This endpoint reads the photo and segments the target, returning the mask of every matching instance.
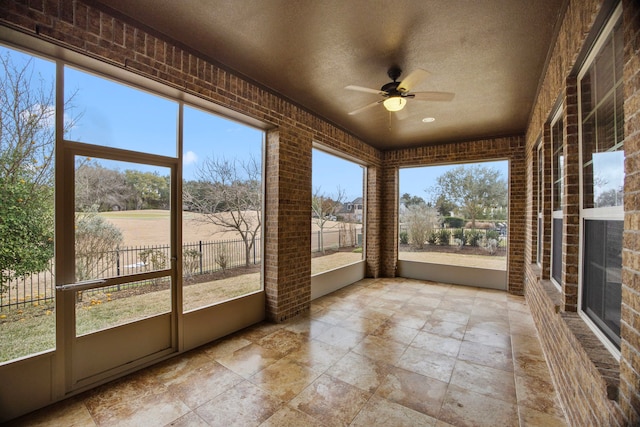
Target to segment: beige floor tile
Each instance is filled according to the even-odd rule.
[[[442,354],[409,346],[396,365],[398,367],[448,383],[452,374],[456,359]]]
[[[321,427],[324,425],[318,420],[300,411],[291,408],[287,406],[284,406],[262,424],[260,424],[260,427]]]
[[[353,352],[349,352],[327,370],[326,374],[359,388],[364,391],[371,393],[375,392],[385,378],[390,369],[389,365],[369,358]]]
[[[417,334],[418,330],[410,328],[388,321],[386,321],[377,328],[371,335],[379,337],[386,340],[390,340],[407,345],[411,343]]]
[[[511,350],[500,347],[495,347],[470,341],[463,341],[458,354],[458,359],[486,366],[511,372],[514,370],[512,355]]]
[[[283,405],[282,401],[276,397],[264,391],[257,386],[247,381],[245,381],[201,406],[194,411],[209,424],[215,426],[236,426],[241,427],[258,426],[279,410]]]
[[[469,314],[462,312],[449,310],[440,307],[435,310],[430,318],[431,321],[440,321],[452,323],[456,323],[462,325],[467,325],[469,318]]]
[[[520,421],[520,426],[523,427],[566,427],[567,424],[563,416],[557,416],[537,411],[533,409],[525,407],[520,407],[519,411]]]
[[[189,408],[193,409],[223,393],[243,381],[243,377],[239,375],[215,361],[211,361],[209,364],[201,366],[188,373],[183,374],[180,378],[173,380],[168,386],[169,391],[175,395],[186,404]]]
[[[408,345],[371,335],[363,339],[358,345],[354,347],[352,351],[361,355],[380,362],[393,365],[398,361],[403,354]]]
[[[284,402],[288,402],[321,375],[322,372],[315,371],[308,367],[286,358],[284,358],[253,375],[250,379],[251,382],[257,385],[264,390],[276,396]]]
[[[436,352],[449,356],[453,358],[457,357],[462,341],[458,339],[448,337],[444,337],[439,335],[423,331],[420,331],[411,343],[410,346]]]
[[[374,396],[362,409],[350,425],[354,427],[387,426],[399,427],[434,426],[437,420],[432,417],[420,412],[415,411],[399,404],[383,399],[378,398]]]
[[[459,427],[515,427],[519,425],[517,405],[457,387],[453,385],[449,385],[438,419]]]
[[[526,407],[542,413],[548,414],[557,417],[564,417],[554,388],[551,382],[528,376],[522,376],[516,375],[515,379],[518,404],[521,407]]]
[[[434,417],[438,416],[448,385],[444,382],[399,368],[393,368],[376,391],[377,396],[387,399],[417,411]]]
[[[209,427],[209,424],[194,412],[190,412],[176,420],[166,425],[166,427]]]
[[[356,387],[334,378],[328,375],[322,375],[295,398],[290,402],[290,406],[311,416],[319,420],[328,426],[346,426],[352,421],[369,399],[371,394],[363,391]]]
[[[268,349],[257,344],[253,344],[241,348],[228,355],[218,359],[219,363],[245,378],[248,378],[256,373],[279,360],[284,355],[276,350]]]
[[[509,372],[460,360],[458,360],[455,365],[451,379],[450,384],[481,394],[485,395],[511,403],[516,403],[516,395],[515,382],[513,372]]]
[[[332,365],[343,357],[350,350],[343,348],[334,346],[321,341],[313,340],[303,344],[296,350],[286,356],[286,358],[295,361],[316,371],[323,372],[327,370]]]
[[[346,328],[338,326],[334,326],[318,336],[316,339],[330,345],[349,350],[353,348],[361,342],[366,335],[362,333],[356,332]]]

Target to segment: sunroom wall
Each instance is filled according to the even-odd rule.
[[[368,185],[371,190],[367,195],[367,272],[373,276],[379,275],[377,230],[379,218],[378,212],[380,152],[360,140],[276,94],[217,65],[215,61],[124,19],[80,1],[53,0],[44,2],[4,1],[0,24],[34,37],[99,60],[220,105],[263,123],[267,129],[266,147],[265,204],[264,222],[266,242],[264,265],[264,280],[267,299],[267,318],[279,322],[309,310],[310,296],[311,182],[312,142],[316,142],[361,161],[369,170]]]
[[[576,80],[577,63],[593,40],[608,13],[612,12],[618,2],[610,1],[585,0],[568,4],[533,108],[526,136],[527,180],[527,256],[525,260],[525,295],[532,312],[556,387],[570,425],[637,425],[640,420],[640,373],[640,284],[638,266],[640,262],[640,221],[638,193],[640,189],[640,156],[640,6],[634,0],[623,0],[624,63],[625,167],[625,219],[623,245],[622,312],[622,341],[620,362],[610,354],[575,312],[578,308],[579,228],[579,188]],[[539,138],[543,136],[544,148],[548,148],[549,119],[559,99],[565,103],[563,115],[566,125],[565,141],[569,166],[565,170],[566,188],[565,201],[569,203],[564,212],[566,238],[563,242],[563,293],[548,283],[548,228],[545,221],[545,235],[542,270],[535,264],[535,260],[530,256],[535,215],[533,165]],[[544,201],[548,201],[549,184],[545,182]],[[545,179],[549,176],[545,164]],[[546,209],[545,218],[551,213]]]

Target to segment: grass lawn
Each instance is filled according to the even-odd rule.
[[[170,297],[168,289],[158,290],[151,289],[144,293],[136,295],[130,293],[125,295],[99,293],[83,296],[83,302],[76,305],[77,331],[79,335],[130,322],[170,310]],[[0,312],[0,363],[13,359],[55,348],[55,322],[54,303],[49,303]],[[259,290],[261,286],[259,273],[251,273],[190,285],[183,287],[184,311],[189,311],[224,301],[238,296]],[[432,261],[436,255],[450,263],[456,260],[491,268],[506,267],[506,257],[472,256],[463,257],[459,254],[409,253],[401,253],[401,257],[408,256],[425,261],[424,256],[429,256]],[[312,258],[312,274],[336,268],[362,259],[362,253],[346,252],[338,252],[329,255]]]

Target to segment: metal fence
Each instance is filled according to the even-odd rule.
[[[126,247],[100,254],[86,254],[75,261],[80,274],[85,276],[78,280],[100,277],[114,277],[161,269],[169,267],[170,249],[168,245]],[[237,268],[246,265],[246,254],[244,240],[226,240],[224,241],[201,241],[183,245],[183,275],[187,277],[211,273],[225,269]],[[45,304],[53,302],[55,295],[55,273],[53,259],[47,270],[7,281],[2,284],[4,292],[0,292],[0,310]],[[260,239],[256,239],[249,255],[249,263],[254,265],[261,262]],[[108,292],[130,288],[139,284],[123,285],[101,289],[101,291]]]
[[[76,259],[76,275],[79,281],[101,277],[115,277],[168,268],[170,260],[170,247],[165,245],[127,247],[103,253],[84,254]],[[246,262],[245,243],[239,239],[219,241],[200,241],[183,245],[183,277],[191,277],[212,273],[225,269],[230,269],[245,266]],[[53,259],[47,270],[3,282],[0,291],[0,310],[53,303],[55,296],[55,270]],[[324,230],[321,239],[319,230],[311,233],[311,252],[320,251],[322,240],[326,249],[361,246],[362,242],[362,225]],[[249,263],[255,265],[261,262],[261,241],[257,238],[249,254]],[[113,292],[141,285],[134,283],[99,289],[103,292]],[[89,295],[92,291],[85,291]]]

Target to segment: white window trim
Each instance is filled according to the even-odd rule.
[[[562,293],[562,285],[553,277],[554,257],[554,234],[553,219],[562,219],[564,228],[564,213],[562,201],[559,207],[554,205],[555,195],[555,189],[556,175],[557,171],[554,166],[555,148],[553,142],[554,139],[553,128],[558,121],[562,118],[563,104],[561,104],[553,114],[550,126],[550,133],[551,139],[550,143],[551,157],[551,172],[550,176],[551,204],[552,211],[551,212],[550,249],[550,256],[549,260],[550,270],[550,282]],[[564,151],[564,129],[563,134],[562,148]],[[560,250],[562,253],[562,242],[561,244]],[[564,185],[564,179],[560,184]],[[564,175],[564,170],[562,172]]]
[[[578,127],[580,171],[579,176],[579,203],[580,207],[579,236],[579,256],[578,279],[578,313],[581,318],[613,356],[619,361],[621,356],[621,352],[589,317],[582,309],[584,271],[584,224],[586,220],[624,220],[624,210],[623,206],[592,208],[585,209],[583,197],[583,154],[582,131],[582,103],[581,98],[580,83],[616,25],[622,14],[622,4],[620,3],[612,14],[607,23],[599,35],[584,63],[578,75],[578,88],[577,92],[578,98],[578,115],[580,122]]]

